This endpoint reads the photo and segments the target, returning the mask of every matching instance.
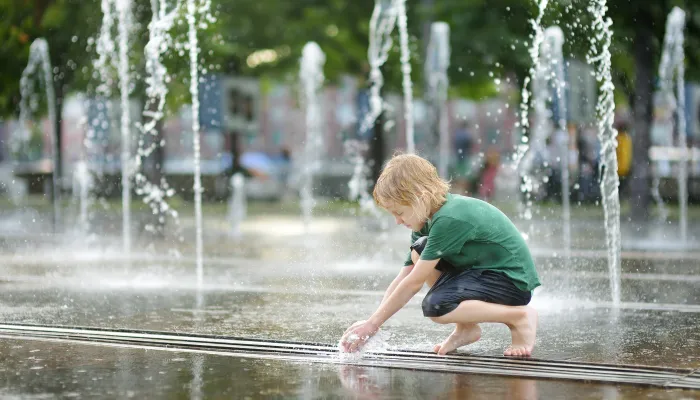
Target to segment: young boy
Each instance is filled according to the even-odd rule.
[[[481,333],[479,323],[490,322],[505,323],[511,331],[512,343],[503,353],[507,356],[530,356],[534,346],[537,324],[537,312],[528,305],[533,289],[540,285],[531,255],[525,242],[513,223],[498,209],[483,201],[449,193],[449,184],[439,178],[435,166],[417,155],[403,154],[394,156],[385,166],[374,188],[373,196],[378,205],[392,213],[397,223],[411,228],[413,245],[404,267],[389,286],[378,309],[368,320],[356,322],[342,335],[341,344],[345,351],[354,352],[376,333],[381,325],[399,310],[426,284],[431,288],[422,303],[423,315],[440,324],[456,323],[455,331],[445,340],[433,348],[435,352],[442,355],[479,340]]]

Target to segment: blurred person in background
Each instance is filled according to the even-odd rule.
[[[498,173],[500,160],[500,154],[497,148],[491,147],[487,150],[483,168],[481,170],[479,176],[478,194],[481,199],[488,201],[494,197],[496,188],[495,185],[495,180]]]
[[[473,145],[474,141],[471,133],[468,128],[468,121],[461,121],[455,133],[454,145],[455,153],[455,160],[451,167],[450,175],[452,179],[452,186],[455,193],[462,194],[466,194],[472,192],[472,182],[474,177],[473,156]]]
[[[628,178],[630,174],[632,166],[632,150],[633,148],[631,136],[629,133],[629,128],[627,122],[619,122],[616,128],[618,132],[616,152],[618,164],[618,168],[617,170],[620,183],[619,189],[620,193],[624,192],[627,186]]]

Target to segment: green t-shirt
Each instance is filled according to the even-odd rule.
[[[421,259],[428,260],[443,259],[457,268],[465,269],[470,268],[487,269],[501,272],[508,276],[520,290],[530,291],[540,285],[534,262],[526,243],[520,233],[508,217],[495,207],[486,202],[473,198],[448,193],[447,200],[419,232],[413,232],[411,236],[412,242],[423,236],[428,236],[427,244],[421,255]],[[405,265],[412,265],[410,251]]]

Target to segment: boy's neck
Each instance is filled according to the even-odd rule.
[[[428,220],[432,220],[433,217],[435,213],[441,209],[443,205],[447,202],[447,199],[450,194],[448,192],[445,197],[445,201],[430,212],[428,216]]]

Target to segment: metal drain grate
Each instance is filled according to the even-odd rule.
[[[601,364],[535,359],[464,355],[460,354],[441,356],[427,352],[392,350],[365,353],[364,357],[358,360],[348,360],[340,358],[336,346],[325,344],[297,342],[155,331],[13,324],[0,324],[0,337],[66,341],[189,352],[196,352],[250,358],[266,358],[312,362],[345,364],[442,372],[483,374],[546,379],[560,379],[655,386],[671,388],[700,389],[700,371],[684,368],[676,368],[629,365]]]

